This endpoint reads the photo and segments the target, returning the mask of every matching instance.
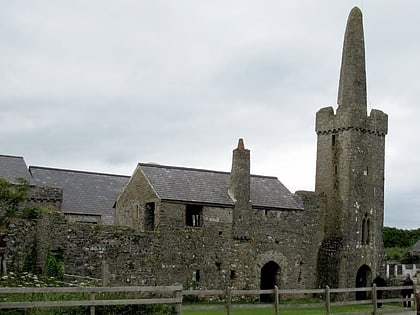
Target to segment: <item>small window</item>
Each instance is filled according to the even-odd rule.
[[[135,214],[136,219],[140,218],[140,207],[137,203],[135,206],[136,209]]]
[[[336,136],[337,135],[333,134],[331,139],[331,143],[333,147],[336,145]]]
[[[370,241],[370,221],[368,216],[367,213],[366,213],[362,221],[362,239],[361,241],[362,245],[368,245]]]
[[[234,270],[230,270],[230,279],[232,280],[236,279],[236,271]]]
[[[154,230],[155,222],[155,204],[154,202],[150,202],[145,204],[145,205],[144,226],[145,230],[153,231]]]
[[[194,281],[196,282],[200,282],[200,270],[196,270],[193,274]]]
[[[200,205],[186,205],[186,224],[187,226],[196,227],[201,227],[202,225],[202,211],[203,207]]]

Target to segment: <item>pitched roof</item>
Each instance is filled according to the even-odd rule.
[[[210,204],[215,204],[233,207],[234,201],[229,197],[228,190],[230,177],[230,173],[206,170],[150,164],[139,163],[139,167],[141,171],[146,177],[158,195],[162,200],[197,203]],[[253,207],[277,209],[294,209],[303,210],[303,204],[299,197],[293,194],[275,177],[251,175],[251,199]]]
[[[126,176],[98,173],[59,169],[31,166],[30,171],[32,174],[34,184],[42,186],[49,186],[63,189],[63,195],[62,212],[67,213],[85,215],[101,215],[103,224],[113,224],[114,220],[114,211],[113,206],[118,196],[128,182],[130,177]]]
[[[12,183],[17,183],[17,178],[23,178],[31,182],[31,175],[25,162],[23,157],[15,156],[4,155],[0,155],[0,177]]]

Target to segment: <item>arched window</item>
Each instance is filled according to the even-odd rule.
[[[362,245],[368,245],[370,240],[370,220],[367,213],[366,212],[362,221],[362,241],[361,239]]]

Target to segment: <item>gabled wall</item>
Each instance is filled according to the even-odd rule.
[[[124,190],[123,190],[116,203],[115,221],[115,225],[120,226],[126,226],[138,229],[141,231],[158,229],[160,217],[159,214],[160,200],[156,193],[151,186],[138,165]],[[154,203],[154,228],[146,225],[145,217],[150,214],[146,209],[147,203]]]

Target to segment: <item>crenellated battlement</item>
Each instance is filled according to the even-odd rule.
[[[338,133],[351,130],[358,131],[363,133],[374,134],[384,137],[388,131],[388,115],[381,111],[382,110],[372,109],[369,117],[364,116],[364,118],[354,118],[360,115],[349,114],[337,111],[337,114],[334,113],[333,107],[326,107],[319,110],[316,115],[316,133],[319,135]]]

